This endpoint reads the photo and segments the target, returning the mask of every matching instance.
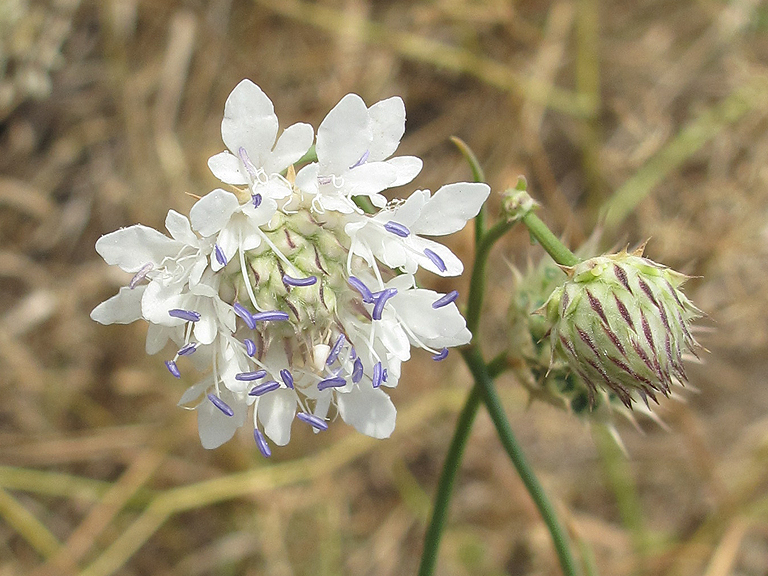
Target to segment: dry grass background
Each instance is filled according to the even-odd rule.
[[[170,378],[160,360],[143,355],[143,325],[101,327],[88,318],[89,311],[126,280],[100,260],[92,247],[99,235],[138,221],[159,228],[169,207],[186,212],[194,199],[218,185],[206,169],[206,158],[222,149],[219,128],[225,97],[241,78],[252,78],[272,97],[283,126],[304,119],[316,125],[341,95],[354,90],[370,102],[398,93],[406,102],[409,125],[400,151],[426,160],[417,186],[432,188],[471,176],[447,137],[457,135],[474,147],[496,192],[525,174],[549,224],[577,244],[589,233],[606,201],[604,245],[651,239],[649,255],[695,276],[687,290],[710,317],[700,338],[711,353],[689,373],[698,392],[659,409],[670,429],[620,427],[631,458],[627,461],[576,419],[546,406],[531,406],[511,377],[498,380],[512,424],[575,539],[602,575],[768,576],[768,208],[768,6],[755,0],[391,0],[379,2],[363,0],[0,0],[0,575],[399,575],[415,573],[437,477],[469,379],[457,356],[437,366],[418,353],[393,396],[399,410],[398,427],[390,441],[371,441],[341,424],[322,436],[302,433],[265,463],[245,433],[213,453],[199,447],[195,416],[174,406],[186,384]],[[547,533],[496,439],[491,423],[483,413],[476,423],[454,497],[437,573],[444,575],[547,575],[560,573]],[[513,278],[506,264],[540,256],[518,229],[496,250],[484,329],[488,351],[504,346],[503,318]],[[471,258],[471,232],[452,240],[465,262]],[[424,277],[424,282],[447,291],[458,283]]]

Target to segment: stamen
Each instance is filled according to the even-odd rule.
[[[356,290],[360,293],[362,297],[364,302],[369,303],[373,302],[373,295],[370,289],[360,280],[353,276],[348,277],[348,283]]]
[[[321,380],[317,386],[318,390],[322,391],[328,388],[336,388],[345,386],[347,382],[344,378],[337,376]]]
[[[283,275],[283,282],[288,285],[293,286],[304,287],[314,285],[317,281],[317,276],[311,276],[304,278],[295,278],[290,276],[286,274],[287,275]]]
[[[247,338],[244,341],[244,342],[248,356],[251,357],[255,356],[257,349],[255,342],[251,339]]]
[[[252,194],[251,198],[254,208],[258,208],[261,205],[262,201],[262,195],[259,193],[254,193],[256,194]]]
[[[246,308],[239,303],[235,303],[233,306],[234,311],[236,315],[243,319],[246,324],[248,328],[252,330],[256,328],[255,318],[253,316]]]
[[[377,388],[381,385],[382,379],[382,362],[377,362],[374,366],[373,371],[372,382],[373,388]]]
[[[239,381],[252,381],[257,380],[266,376],[268,372],[265,370],[258,370],[258,371],[239,373],[235,375],[235,379]]]
[[[294,380],[292,374],[286,369],[281,369],[280,374],[281,378],[285,384],[289,389],[294,389]]]
[[[196,350],[197,348],[197,344],[195,343],[191,343],[181,348],[177,353],[177,355],[181,356],[185,356],[193,354]]]
[[[384,224],[384,228],[389,232],[393,234],[402,238],[407,238],[410,234],[410,230],[404,225],[400,223],[391,220]]]
[[[444,360],[447,356],[448,354],[448,350],[447,348],[443,348],[440,352],[432,356],[433,361],[440,361]]]
[[[276,381],[272,380],[273,381],[268,381],[254,387],[248,394],[250,396],[260,396],[280,388],[280,384]]]
[[[385,305],[388,300],[397,294],[397,289],[393,288],[389,288],[380,292],[375,295],[376,300],[372,314],[372,318],[375,320],[380,320]]]
[[[135,288],[138,283],[144,279],[147,275],[153,268],[153,263],[149,262],[142,266],[131,279],[128,286],[131,290]]]
[[[363,376],[364,368],[361,359],[357,358],[354,362],[352,375],[351,376],[353,383],[357,383],[361,380]]]
[[[432,303],[432,309],[438,309],[447,305],[453,302],[457,299],[459,295],[458,291],[453,290]]]
[[[200,320],[201,316],[198,312],[190,310],[176,309],[172,309],[168,312],[171,317],[179,318],[189,322],[196,322]]]
[[[371,151],[367,150],[363,153],[362,157],[349,168],[350,170],[355,168],[365,163],[369,156],[370,152]]]
[[[214,251],[216,260],[223,266],[226,266],[227,262],[226,256],[218,244],[214,244]]]
[[[244,166],[253,179],[257,177],[257,170],[251,161],[247,152],[242,146],[238,150],[238,154]]]
[[[167,360],[169,361],[165,361],[165,364],[170,373],[176,378],[180,378],[181,376],[180,372],[177,366],[175,361],[171,360]]]
[[[254,431],[254,439],[260,452],[265,458],[269,458],[271,455],[271,450],[268,445],[266,439],[261,431],[256,428]]]
[[[382,372],[382,382],[386,382],[388,379],[388,371],[385,367]]]
[[[349,359],[351,360],[355,360],[357,357],[357,353],[354,347],[351,347],[350,350],[349,355]]]
[[[252,315],[253,321],[286,321],[290,319],[288,313],[281,311],[264,311]]]
[[[424,248],[423,252],[441,272],[446,272],[447,268],[444,262],[440,256],[436,253],[428,248]]]
[[[298,419],[313,426],[315,429],[323,431],[328,429],[327,423],[322,419],[314,415],[302,412],[298,412],[296,416]]]
[[[210,392],[207,396],[210,402],[214,404],[221,412],[230,417],[234,416],[234,412],[232,408],[222,400],[218,397],[211,393]]]
[[[337,358],[343,346],[346,341],[344,334],[340,334],[330,351],[328,357],[326,361],[326,365],[330,366]]]

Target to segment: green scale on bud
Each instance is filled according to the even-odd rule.
[[[697,344],[690,333],[690,322],[703,314],[688,299],[679,288],[688,277],[643,257],[641,248],[632,253],[623,252],[591,258],[564,270],[569,275],[565,283],[555,289],[542,309],[550,323],[549,342],[552,351],[551,366],[555,370],[563,359],[588,387],[590,404],[594,404],[597,389],[605,389],[615,394],[628,409],[638,395],[647,403],[648,396],[656,402],[656,392],[668,396],[674,382],[684,383],[687,379],[683,364],[683,355],[688,352],[695,354]]]

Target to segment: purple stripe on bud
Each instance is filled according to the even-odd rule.
[[[357,383],[361,380],[363,375],[364,369],[362,362],[359,357],[354,361],[353,370],[351,377],[353,383]]]
[[[281,369],[280,374],[281,378],[285,384],[289,389],[294,389],[294,380],[292,374],[286,369]]]
[[[444,360],[447,356],[448,354],[448,350],[447,348],[443,348],[439,353],[432,356],[433,361],[440,361]]]
[[[261,204],[263,199],[261,194],[259,193],[254,193],[256,194],[252,194],[251,198],[254,208],[258,208]]]
[[[226,266],[227,262],[227,259],[224,253],[218,244],[214,244],[214,249],[215,257],[218,263],[222,266]]]
[[[258,370],[258,371],[239,373],[235,375],[235,379],[239,381],[253,381],[265,377],[267,373],[266,370]]]
[[[196,322],[200,320],[201,316],[198,312],[190,310],[176,309],[169,310],[169,316],[177,318],[190,322]]]
[[[344,378],[336,376],[338,377],[333,377],[324,379],[319,382],[317,386],[318,390],[322,391],[329,388],[336,388],[345,386],[347,382]]]
[[[256,327],[255,321],[252,314],[243,306],[239,303],[235,303],[233,306],[234,311],[240,318],[244,320],[249,329],[255,329]]]
[[[254,429],[254,439],[260,452],[265,458],[269,458],[271,455],[271,450],[269,447],[265,437],[261,431],[257,429]]]
[[[364,302],[369,303],[373,301],[373,295],[370,289],[360,280],[353,276],[349,276],[348,282],[352,287],[360,293],[362,297]]]
[[[253,321],[286,321],[290,319],[288,313],[281,311],[266,311],[264,312],[259,312],[252,315]]]
[[[374,366],[373,371],[372,382],[373,388],[377,388],[381,385],[383,373],[382,372],[383,367],[381,362],[377,362]]]
[[[393,288],[388,288],[378,293],[374,296],[376,301],[373,309],[372,316],[374,320],[380,320],[382,315],[383,310],[385,305],[388,300],[397,294],[397,289]]]
[[[135,288],[138,283],[144,279],[147,275],[153,268],[153,263],[149,262],[140,268],[135,274],[130,281],[128,286],[131,290]]]
[[[317,281],[317,276],[311,276],[303,278],[298,278],[292,277],[288,275],[283,275],[282,281],[286,284],[292,286],[300,287],[304,287],[314,285]]]
[[[238,154],[244,166],[250,175],[255,178],[257,175],[257,171],[255,167],[250,159],[248,154],[244,147],[240,147],[238,150]]]
[[[302,412],[298,412],[296,416],[298,419],[313,426],[315,429],[323,431],[327,430],[328,426],[326,422],[322,419],[314,415]]]
[[[429,248],[424,248],[423,252],[441,272],[446,272],[447,268],[444,262],[440,256]]]
[[[458,291],[453,290],[432,303],[432,309],[438,309],[447,305],[453,302],[457,299],[459,295]]]
[[[211,403],[223,413],[229,417],[234,416],[234,412],[232,408],[222,400],[218,397],[211,393],[208,393],[207,397]]]
[[[369,156],[370,152],[371,151],[367,150],[363,153],[362,157],[349,168],[350,170],[362,165],[366,162]]]
[[[170,373],[176,378],[180,378],[181,376],[180,372],[177,366],[175,361],[171,360],[167,360],[169,361],[165,361],[165,364]]]
[[[244,342],[248,356],[251,357],[255,356],[257,349],[255,342],[251,339],[247,338],[244,341]]]
[[[254,387],[248,394],[250,396],[260,396],[280,388],[280,384],[276,381],[272,380],[273,381],[268,381]]]
[[[337,339],[330,351],[328,357],[326,361],[326,365],[330,366],[337,358],[343,346],[346,341],[344,334],[340,334]]]
[[[197,343],[191,343],[181,348],[177,353],[178,356],[187,356],[192,354],[196,351],[197,347]]]
[[[384,228],[389,232],[393,234],[402,238],[407,238],[410,234],[410,230],[404,225],[395,221],[391,220],[384,224]]]

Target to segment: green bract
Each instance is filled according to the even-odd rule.
[[[566,282],[554,291],[543,308],[550,323],[550,340],[553,367],[559,354],[589,387],[591,402],[598,387],[616,394],[628,408],[638,396],[646,402],[648,397],[656,401],[656,392],[668,395],[673,382],[684,383],[687,379],[683,364],[683,353],[694,353],[696,343],[690,332],[690,322],[702,314],[679,289],[688,277],[643,257],[641,248],[631,254],[625,250],[619,253],[591,258],[565,270],[568,275]]]

